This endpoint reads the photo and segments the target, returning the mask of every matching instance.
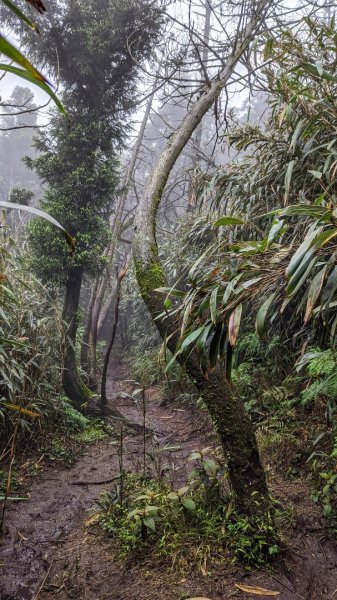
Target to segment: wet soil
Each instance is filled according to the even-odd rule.
[[[41,475],[27,482],[28,502],[10,505],[6,515],[6,533],[0,546],[0,600],[181,600],[193,597],[204,597],[212,600],[259,597],[237,590],[235,583],[261,587],[280,592],[280,600],[300,599],[309,600],[337,600],[337,546],[317,508],[310,500],[307,488],[303,482],[290,482],[275,478],[270,482],[275,496],[293,513],[283,552],[271,569],[252,573],[229,564],[212,566],[211,573],[202,576],[199,572],[185,577],[170,569],[170,561],[153,564],[150,557],[141,562],[122,563],[114,557],[110,542],[100,532],[97,527],[86,527],[86,521],[99,493],[107,488],[106,484],[97,485],[93,482],[104,481],[117,475],[119,467],[119,446],[115,439],[109,437],[89,447],[81,458],[69,469],[46,468]],[[164,457],[176,467],[176,485],[185,479],[185,459],[193,450],[212,443],[212,434],[206,418],[197,409],[163,405],[155,389],[147,391],[147,428],[155,432],[155,436],[147,435],[147,451],[157,447],[170,446]],[[108,396],[125,416],[135,422],[142,423],[142,409],[127,394],[131,389],[123,382],[127,375],[119,368],[118,378],[115,373],[110,374]],[[123,445],[123,459],[126,469],[139,469],[142,464],[142,433],[140,429],[126,435]],[[153,468],[161,468],[158,455]],[[92,483],[84,485],[73,485],[79,481]]]

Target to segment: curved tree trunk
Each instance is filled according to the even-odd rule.
[[[66,291],[62,315],[62,319],[65,324],[64,368],[63,373],[63,387],[66,394],[77,409],[82,408],[83,403],[87,402],[90,396],[89,391],[80,377],[78,372],[76,358],[75,348],[78,323],[78,314],[80,295],[83,276],[83,270],[74,268],[70,271],[66,285]]]
[[[166,278],[160,263],[156,238],[156,223],[158,210],[165,186],[174,164],[205,114],[211,107],[233,72],[238,61],[248,47],[263,19],[269,0],[261,0],[257,5],[250,22],[238,35],[232,51],[223,69],[189,111],[176,131],[172,136],[154,168],[138,207],[135,224],[133,251],[137,279],[143,299],[147,305],[162,338],[167,340],[167,344],[170,350],[175,352],[177,341],[176,324],[170,319],[161,320],[157,317],[163,311],[162,296],[155,290],[166,285]],[[203,375],[196,356],[192,354],[184,364],[187,373],[198,389],[206,405],[228,461],[229,477],[239,510],[246,514],[257,512],[255,491],[264,506],[268,499],[268,491],[264,472],[260,459],[253,427],[241,401],[235,395],[220,372],[210,374],[207,380]],[[177,359],[183,361],[180,355]]]

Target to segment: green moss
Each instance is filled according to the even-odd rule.
[[[159,262],[153,263],[150,267],[146,268],[139,263],[135,259],[135,265],[136,275],[137,281],[143,297],[149,296],[155,289],[162,286],[166,284],[166,279],[162,268]]]

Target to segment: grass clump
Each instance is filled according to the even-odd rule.
[[[95,418],[88,418],[87,423],[84,429],[74,435],[74,439],[79,442],[85,444],[90,444],[103,439],[113,434],[113,428],[107,424],[101,419]]]

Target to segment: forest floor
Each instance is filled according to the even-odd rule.
[[[285,549],[269,569],[250,571],[229,563],[210,565],[209,571],[203,575],[195,570],[191,575],[171,570],[171,561],[162,559],[153,563],[151,555],[141,560],[121,561],[115,557],[111,543],[97,525],[87,526],[88,517],[100,492],[110,488],[107,484],[95,485],[95,481],[104,481],[117,475],[119,467],[118,445],[112,437],[108,437],[87,447],[83,455],[69,468],[46,467],[40,475],[27,479],[25,492],[29,494],[29,501],[24,503],[11,503],[6,513],[6,526],[0,549],[0,600],[181,600],[192,598],[216,600],[258,598],[236,588],[235,583],[256,586],[279,592],[280,600],[300,599],[307,600],[337,600],[337,543],[330,537],[329,530],[317,507],[311,502],[306,482],[283,480],[279,477],[270,476],[270,485],[274,495],[293,512],[287,530]],[[161,444],[177,445],[181,449],[170,454],[172,462],[182,467],[191,451],[205,447],[212,438],[210,427],[197,409],[163,405],[154,388],[147,392],[147,427],[155,431]],[[124,381],[125,373],[121,370],[118,377],[110,375],[108,396],[130,420],[141,423],[142,413],[133,400],[122,393],[130,389]],[[124,445],[125,468],[139,468],[142,458],[142,431],[127,434]],[[74,481],[91,482],[84,485],[74,485]]]

